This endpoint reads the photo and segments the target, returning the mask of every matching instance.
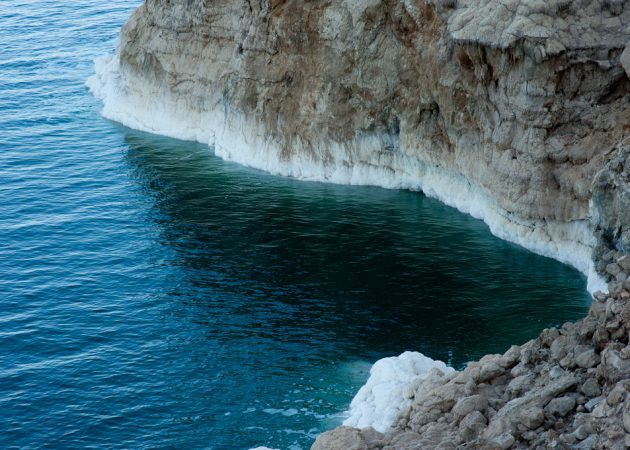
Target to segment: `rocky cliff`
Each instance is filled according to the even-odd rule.
[[[587,320],[557,330],[546,330],[538,339],[501,355],[489,356],[457,375],[435,376],[413,393],[413,404],[389,434],[342,428],[317,440],[320,448],[487,447],[570,445],[626,446],[628,367],[628,253],[630,246],[630,191],[628,187],[630,107],[630,2],[622,0],[146,0],[124,27],[117,55],[97,61],[97,73],[87,84],[104,102],[104,115],[135,128],[211,144],[219,156],[274,173],[308,179],[418,189],[487,222],[494,234],[573,265],[588,275],[591,290],[607,285],[612,295],[600,295]]]
[[[382,429],[341,427],[321,435],[313,445],[314,450],[475,449],[548,448],[571,449],[630,449],[630,257],[627,246],[630,233],[630,145],[621,143],[610,162],[597,175],[593,185],[594,227],[597,237],[596,256],[599,270],[608,281],[609,295],[598,292],[586,318],[578,322],[543,330],[537,338],[519,346],[513,346],[505,354],[487,355],[479,361],[470,363],[462,372],[450,372],[438,366],[425,378],[411,376],[399,405],[403,405],[394,423],[385,430],[377,426],[383,412],[378,411],[372,426]]]
[[[587,274],[592,267],[589,256],[595,241],[587,224],[590,217],[591,181],[604,164],[630,124],[630,83],[620,57],[630,37],[630,3],[620,0],[346,0],[324,1],[261,0],[147,0],[124,26],[117,56],[97,63],[97,75],[89,82],[94,92],[105,101],[104,115],[136,128],[209,143],[220,156],[275,173],[301,178],[418,189],[487,222],[495,234],[573,265]]]

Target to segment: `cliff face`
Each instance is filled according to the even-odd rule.
[[[630,82],[619,59],[630,36],[630,3],[614,0],[554,1],[526,0],[461,1],[386,0],[292,1],[282,0],[147,0],[123,28],[118,57],[101,73],[92,88],[106,100],[105,115],[132,126],[214,144],[218,155],[272,172],[304,178],[420,189],[488,222],[496,234],[588,271],[588,255],[594,242],[583,224],[590,218],[591,181],[630,122]],[[129,104],[123,113],[120,104]]]
[[[629,303],[630,196],[628,169],[630,120],[630,2],[619,0],[147,0],[124,26],[117,56],[97,61],[97,74],[88,82],[94,93],[105,101],[104,115],[136,128],[209,143],[220,156],[275,173],[309,179],[419,189],[487,222],[494,234],[574,265],[595,280],[593,261],[612,294],[599,296],[588,317],[579,323],[543,332],[539,338],[502,355],[488,356],[461,373],[445,377],[436,373],[432,382],[412,393],[413,405],[390,434],[341,428],[318,439],[319,448],[408,448],[464,445],[500,448],[554,445],[629,446],[630,416],[627,406]],[[471,410],[455,411],[460,403],[476,406]],[[605,441],[594,435],[605,429],[609,431]],[[491,366],[491,376],[477,376]],[[450,397],[435,399],[444,390]]]
[[[593,221],[595,234],[598,239],[595,255],[596,261],[604,260],[603,255],[612,250],[622,253],[630,254],[630,139],[625,139],[620,145],[615,156],[602,171],[597,174],[593,184]],[[605,267],[599,267],[599,272],[605,272]]]

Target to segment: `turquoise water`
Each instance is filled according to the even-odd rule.
[[[308,448],[317,433],[336,424],[375,360],[413,349],[458,366],[487,352],[502,352],[512,343],[527,341],[544,327],[581,317],[589,304],[584,278],[572,269],[494,238],[483,224],[418,193],[311,183],[278,178],[217,159],[210,148],[132,131],[99,117],[99,104],[83,85],[92,70],[92,58],[114,50],[117,31],[138,1],[48,1],[4,0],[0,12],[0,301],[0,441],[3,447],[154,447],[241,449],[259,445],[281,448]]]

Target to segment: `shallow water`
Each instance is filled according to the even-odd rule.
[[[418,193],[304,182],[274,177],[217,159],[207,147],[135,132],[99,117],[99,106],[83,84],[92,71],[92,59],[114,49],[117,31],[138,1],[46,1],[4,0],[0,13],[0,263],[0,441],[3,447],[163,447],[237,449],[260,445],[282,448],[308,447],[318,432],[336,425],[374,360],[414,349],[458,367],[487,352],[499,352],[535,336],[543,327],[579,318],[589,307],[584,277],[572,269],[494,238],[484,224]]]

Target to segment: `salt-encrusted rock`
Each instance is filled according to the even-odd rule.
[[[590,368],[598,364],[600,359],[593,348],[589,348],[589,349],[582,351],[576,355],[575,360],[576,366],[583,368]]]
[[[569,340],[566,336],[560,336],[554,340],[550,347],[551,355],[554,360],[560,360],[565,357],[571,348]]]
[[[602,353],[602,361],[598,368],[598,374],[607,379],[608,382],[612,384],[622,379],[627,378],[630,373],[630,359],[623,359],[619,351],[611,348],[606,348]]]
[[[512,379],[509,383],[507,387],[507,391],[516,396],[529,389],[532,385],[536,376],[532,373],[527,373],[527,374],[516,377]]]
[[[625,255],[623,256],[617,260],[617,264],[619,265],[626,274],[630,273],[630,255]]]
[[[609,406],[614,406],[618,404],[624,400],[630,389],[630,384],[622,381],[616,384],[614,388],[609,393],[606,400]]]
[[[472,441],[485,429],[487,424],[487,420],[485,416],[479,411],[473,411],[461,420],[459,427],[459,434],[464,441]]]
[[[471,376],[475,382],[480,383],[489,381],[497,377],[505,372],[505,370],[501,363],[501,355],[487,355],[481,359],[477,365],[471,370]]]
[[[389,448],[393,449],[410,450],[418,448],[418,443],[422,440],[422,435],[411,431],[406,431],[399,433],[395,434],[392,438],[387,444]]]
[[[511,369],[510,374],[513,377],[519,377],[530,373],[531,369],[526,364],[521,362],[515,366]]]
[[[621,272],[621,268],[618,264],[614,263],[613,263],[606,265],[606,272],[611,275],[614,276],[620,273]]]
[[[488,448],[493,449],[507,450],[507,449],[511,448],[515,441],[514,436],[509,433],[504,433],[487,441]]]
[[[573,450],[590,450],[594,448],[597,442],[597,436],[595,435],[590,435],[581,442],[577,444],[572,447]]]
[[[542,331],[540,335],[540,339],[543,345],[550,347],[551,345],[554,341],[556,339],[560,336],[560,332],[555,328],[550,328],[552,329],[546,329]]]
[[[509,350],[505,352],[501,359],[499,360],[499,364],[506,369],[512,368],[519,360],[521,348],[518,345],[512,345]]]
[[[620,292],[613,292],[602,302],[594,302],[587,318],[574,325],[563,325],[557,332],[545,330],[540,337],[510,351],[513,356],[490,355],[460,371],[438,380],[429,377],[416,388],[412,406],[392,431],[383,436],[382,448],[390,450],[401,448],[524,448],[626,448],[626,430],[630,424],[628,394],[630,371],[626,365],[630,359],[630,349],[627,334],[620,335],[630,321],[629,300],[624,300]],[[409,433],[406,446],[395,444],[398,435]],[[492,377],[488,380],[481,376],[484,367],[492,368]],[[607,339],[596,339],[604,331]],[[562,364],[568,358],[573,364]],[[602,349],[599,363],[598,349]]]
[[[565,357],[561,359],[559,363],[561,367],[570,369],[574,367],[576,365],[574,353],[570,351]]]
[[[584,440],[593,433],[593,429],[591,424],[590,423],[586,423],[581,425],[574,431],[574,436],[579,440]]]

